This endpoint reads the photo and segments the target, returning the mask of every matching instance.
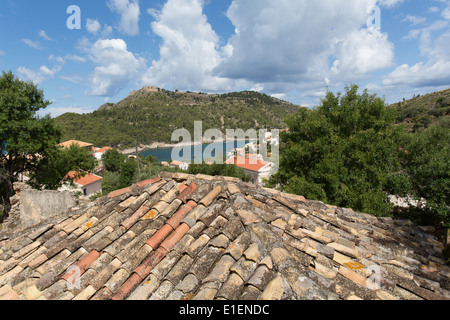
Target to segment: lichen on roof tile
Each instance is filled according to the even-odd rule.
[[[234,178],[216,177],[178,173],[161,173],[158,178],[146,180],[110,194],[93,204],[71,210],[68,216],[23,230],[4,230],[0,232],[0,299],[88,299],[92,300],[225,299],[241,300],[272,299],[375,299],[385,300],[406,299],[450,299],[450,268],[446,266],[443,254],[445,247],[432,233],[433,228],[419,227],[407,220],[398,221],[388,218],[381,218],[270,189],[256,188]]]

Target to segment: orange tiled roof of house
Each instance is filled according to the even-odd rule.
[[[104,153],[109,150],[113,150],[113,148],[106,146],[108,147],[99,148],[99,149],[94,152],[98,153]]]
[[[92,174],[88,173],[85,173],[82,177],[79,172],[75,171],[70,171],[70,172],[66,174],[65,179],[69,179],[73,181],[73,182],[83,186],[86,186],[97,181],[102,180],[102,177]]]
[[[226,164],[233,164],[237,165],[237,166],[250,171],[258,172],[263,168],[269,164],[270,162],[258,160],[257,161],[256,157],[248,157],[234,156],[226,161]]]
[[[74,140],[70,140],[59,144],[58,146],[61,146],[65,148],[69,148],[70,146],[74,144],[84,148],[85,147],[92,147],[93,145],[93,144],[81,141]]]

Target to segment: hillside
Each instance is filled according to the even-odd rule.
[[[129,96],[116,104],[109,103],[102,106],[92,113],[82,115],[71,113],[64,114],[56,118],[57,123],[63,128],[65,140],[74,139],[89,142],[95,145],[120,145],[124,147],[132,145],[136,140],[143,145],[158,142],[170,143],[172,131],[183,127],[193,133],[194,121],[203,121],[203,131],[211,128],[226,129],[242,129],[246,130],[252,128],[281,129],[286,127],[284,121],[285,117],[297,111],[300,107],[264,94],[248,91],[223,94],[211,94],[187,92],[174,92],[152,87],[145,87],[138,91],[131,92]]]
[[[444,126],[450,126],[450,89],[436,92],[421,96],[414,97],[414,98],[393,104],[389,107],[395,108],[399,113],[398,122],[401,123],[407,124],[411,131],[415,131],[421,128],[426,128],[432,125],[438,124]]]

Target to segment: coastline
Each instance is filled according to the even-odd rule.
[[[154,150],[170,148],[179,147],[190,147],[200,145],[215,143],[224,143],[227,141],[222,138],[217,138],[219,139],[211,140],[203,139],[202,141],[173,143],[155,142],[149,145],[144,145],[142,144],[138,146],[138,153],[140,153],[149,150]],[[136,150],[135,148],[130,148],[120,151],[126,155],[130,155],[135,154]],[[233,141],[245,141],[248,139],[236,139]]]

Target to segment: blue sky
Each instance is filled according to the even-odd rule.
[[[255,90],[306,106],[317,106],[327,89],[341,92],[346,84],[355,83],[385,98],[388,103],[450,87],[450,0],[344,0],[338,1],[316,0],[176,0],[24,0],[18,1],[2,0],[0,7],[0,70],[10,70],[21,79],[35,82],[43,89],[47,99],[53,102],[44,112],[56,116],[65,112],[91,112],[106,102],[118,102],[131,92],[145,86],[213,93],[248,90]],[[71,4],[80,8],[80,19],[70,20],[79,17],[66,11]],[[80,21],[80,29],[68,29],[68,22]]]

